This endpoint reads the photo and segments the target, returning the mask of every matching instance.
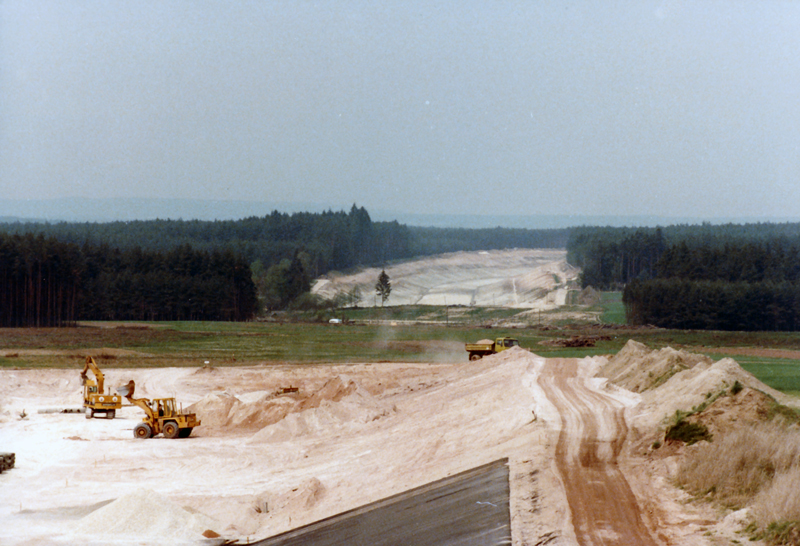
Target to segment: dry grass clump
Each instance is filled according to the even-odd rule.
[[[800,462],[791,469],[776,473],[772,481],[757,494],[753,503],[753,513],[759,525],[766,526],[775,521],[795,521],[800,522]]]
[[[800,526],[800,437],[800,426],[778,418],[770,421],[749,425],[730,432],[710,443],[702,442],[689,451],[678,469],[677,482],[694,495],[707,497],[727,507],[734,508],[751,507],[758,529],[789,530],[792,537]],[[786,544],[795,544],[792,538],[789,542],[773,533],[767,533],[772,535],[773,543]]]

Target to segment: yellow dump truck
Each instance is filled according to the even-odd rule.
[[[481,340],[475,343],[469,343],[465,344],[465,348],[469,355],[469,361],[478,360],[485,356],[492,355],[515,346],[519,346],[519,342],[516,338],[502,337],[493,341],[489,339]]]
[[[80,374],[83,386],[83,396],[84,400],[83,404],[86,418],[91,419],[98,413],[104,413],[106,418],[111,419],[115,418],[116,410],[121,409],[122,401],[122,396],[118,394],[112,394],[109,389],[108,393],[104,393],[104,375],[99,368],[94,360],[91,356],[87,356],[84,368]],[[87,371],[91,371],[94,375],[96,379],[89,379]]]

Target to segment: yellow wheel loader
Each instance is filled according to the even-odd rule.
[[[80,375],[82,380],[83,388],[83,396],[84,400],[83,404],[86,418],[91,419],[98,413],[104,413],[106,418],[113,419],[117,409],[121,408],[122,402],[122,396],[118,394],[104,393],[104,375],[99,368],[91,356],[87,356],[85,365]],[[95,377],[95,380],[89,378],[87,372],[91,370]]]
[[[132,379],[128,384],[117,389],[131,404],[140,407],[146,414],[142,422],[136,425],[133,430],[134,438],[147,439],[162,433],[165,438],[188,438],[194,428],[201,424],[194,413],[184,412],[178,408],[174,398],[157,398],[152,400],[145,398],[133,398],[135,383]]]

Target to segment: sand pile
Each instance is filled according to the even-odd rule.
[[[640,393],[658,386],[662,384],[675,374],[694,367],[701,363],[708,365],[712,363],[711,359],[705,356],[674,349],[668,347],[657,351],[653,351],[643,344],[630,339],[620,352],[610,358],[607,364],[603,366],[602,374],[614,383],[633,392]]]
[[[245,397],[239,398],[228,392],[210,394],[188,408],[195,412],[203,423],[202,435],[215,434],[222,430],[226,432],[255,432],[280,422],[281,426],[258,436],[258,441],[279,441],[303,434],[344,426],[348,423],[366,423],[394,411],[390,405],[382,404],[357,382],[345,376],[339,375],[329,380],[318,390],[308,395],[301,391],[288,393],[268,392],[250,393]]]
[[[326,488],[319,479],[313,477],[305,480],[298,486],[278,494],[274,494],[266,492],[257,496],[253,507],[255,511],[260,513],[279,512],[284,511],[297,514],[310,509],[314,507],[319,501],[323,499],[326,493]]]
[[[565,289],[564,281],[576,278],[578,272],[563,260],[538,267],[521,275],[480,286],[474,289],[474,294],[469,305],[497,305],[528,308],[533,307],[544,309],[554,307],[559,298],[557,293],[559,288]]]
[[[742,385],[761,392],[780,401],[786,399],[784,395],[762,383],[751,374],[740,367],[734,360],[727,358],[714,362],[708,357],[668,348],[655,351],[638,342],[629,341],[623,349],[603,366],[600,373],[617,385],[629,390],[642,393],[642,403],[633,419],[633,426],[643,431],[649,431],[664,424],[677,411],[690,411],[722,392],[727,391],[738,381]]]
[[[744,388],[743,390],[730,396],[721,396],[700,413],[692,416],[688,420],[692,422],[700,422],[706,426],[714,438],[747,425],[751,425],[769,418],[771,407],[775,404],[772,399],[761,391],[750,388]]]
[[[570,265],[565,260],[561,260],[535,268],[530,272],[515,278],[516,289],[521,293],[533,293],[536,289],[552,290],[567,280],[576,278],[580,270]]]
[[[204,533],[219,528],[220,524],[207,516],[184,509],[168,499],[148,489],[140,489],[132,493],[123,496],[82,518],[74,531],[78,536],[97,535],[115,539],[126,538],[137,542],[155,539],[164,544],[190,543],[195,544],[204,540]]]
[[[321,389],[310,397],[297,403],[292,413],[273,425],[264,427],[250,439],[249,443],[253,444],[286,441],[296,437],[314,434],[337,432],[355,428],[393,413],[397,409],[390,405],[382,402],[352,380],[345,380],[340,376],[331,380]]]
[[[293,411],[297,403],[292,396],[280,396],[273,393],[264,393],[257,400],[250,402],[241,401],[233,405],[229,413],[225,428],[232,430],[259,430],[264,427],[277,422]]]
[[[208,395],[198,402],[189,406],[186,411],[195,412],[201,420],[203,427],[211,427],[215,428],[224,426],[227,422],[232,408],[236,405],[241,404],[240,400],[228,392],[214,393]]]

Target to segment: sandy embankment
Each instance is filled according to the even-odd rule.
[[[569,290],[577,288],[578,269],[566,264],[566,250],[554,249],[518,249],[514,250],[451,253],[387,266],[386,271],[391,280],[392,289],[388,305],[444,305],[513,307],[523,309],[550,310],[564,304]],[[378,306],[382,303],[375,295],[374,287],[381,269],[369,268],[354,274],[329,274],[318,280],[311,291],[329,299],[340,293],[350,293],[356,286],[362,295],[359,305],[363,307]]]
[[[668,349],[654,352],[631,343],[617,357],[574,360],[575,375],[567,382],[586,390],[583,395],[564,395],[551,383],[542,383],[545,366],[560,366],[521,349],[470,363],[128,370],[107,369],[107,384],[118,385],[136,379],[141,396],[174,395],[197,411],[204,423],[188,440],[134,440],[131,429],[141,419],[138,408],[123,408],[116,420],[87,420],[81,415],[37,413],[38,408],[76,406],[81,398],[77,370],[0,371],[0,447],[17,453],[17,468],[0,476],[0,543],[10,544],[161,544],[166,535],[172,543],[210,541],[199,534],[208,529],[228,538],[252,539],[269,536],[507,456],[510,460],[513,544],[575,544],[576,536],[570,490],[555,457],[565,433],[583,438],[590,428],[612,448],[592,451],[614,455],[607,462],[625,479],[638,502],[643,523],[661,543],[710,544],[706,535],[722,536],[737,529],[734,523],[683,503],[684,496],[669,484],[670,461],[648,459],[641,447],[659,432],[659,423],[680,405],[697,403],[707,392],[738,381],[758,387],[759,383],[728,358],[715,364],[702,357]],[[656,389],[644,390],[641,382],[652,370],[676,366],[674,375]],[[568,425],[573,416],[581,419],[610,410],[608,426]],[[597,374],[602,372],[639,393],[609,383]],[[281,396],[277,391],[290,385],[299,391]],[[145,522],[135,514],[152,513]]]

